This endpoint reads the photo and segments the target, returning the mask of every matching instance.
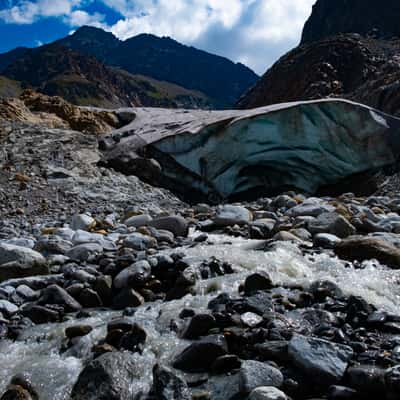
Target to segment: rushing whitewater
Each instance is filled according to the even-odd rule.
[[[301,251],[295,244],[280,242],[268,251],[265,242],[258,240],[249,240],[223,235],[209,235],[209,242],[214,244],[200,244],[191,248],[183,247],[173,251],[183,251],[192,264],[200,263],[212,257],[231,263],[235,270],[235,274],[199,281],[196,287],[196,295],[188,295],[181,299],[168,302],[147,303],[137,309],[136,313],[128,319],[138,323],[146,330],[148,337],[143,354],[134,354],[138,366],[137,379],[132,383],[131,394],[145,393],[150,389],[152,378],[152,367],[157,361],[166,364],[188,344],[187,340],[180,339],[171,329],[171,321],[177,320],[182,309],[191,308],[198,312],[205,310],[209,301],[222,291],[237,296],[239,286],[250,273],[256,270],[265,270],[270,274],[276,284],[283,286],[302,285],[307,286],[314,281],[321,279],[336,282],[345,293],[361,296],[371,303],[390,312],[395,312],[400,305],[400,271],[393,271],[372,261],[363,262],[362,268],[357,269],[329,254],[303,256]],[[0,392],[4,390],[10,377],[18,373],[26,373],[32,378],[41,400],[68,400],[70,392],[94,344],[105,335],[107,322],[120,315],[121,312],[96,310],[90,318],[78,320],[71,317],[68,321],[60,324],[46,324],[27,329],[17,341],[13,342],[7,340],[0,342]],[[60,354],[65,327],[78,324],[90,324],[94,329],[90,334],[80,340],[78,344]]]

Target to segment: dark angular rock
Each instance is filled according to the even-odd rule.
[[[86,335],[90,333],[93,329],[90,325],[74,325],[76,326],[71,326],[66,328],[65,331],[65,335],[70,339],[77,337],[85,336]]]
[[[213,336],[208,336],[190,345],[181,353],[177,356],[173,362],[173,367],[184,371],[193,372],[199,372],[208,371],[211,367],[212,364],[218,357],[226,354],[228,350],[225,338],[221,335],[211,335]]]
[[[235,369],[237,369],[241,367],[241,360],[235,355],[227,354],[229,355],[224,355],[217,358],[213,363],[211,367],[211,370],[213,374],[220,374],[227,373]]]
[[[244,288],[245,294],[249,295],[249,294],[262,290],[268,290],[274,287],[271,279],[268,273],[264,271],[259,271],[255,273],[250,275],[246,278],[244,285]]]
[[[142,296],[134,290],[129,288],[124,288],[126,289],[123,289],[115,296],[113,300],[113,304],[114,308],[119,309],[124,309],[128,307],[137,307],[143,304],[144,300]]]
[[[288,354],[294,365],[302,369],[305,374],[314,380],[320,385],[339,382],[342,378],[346,370],[349,361],[353,355],[353,351],[351,347],[335,343],[321,339],[312,338],[299,335],[294,335],[290,341],[288,347]]]
[[[60,313],[56,311],[40,305],[31,304],[22,308],[21,313],[22,315],[30,319],[33,323],[38,324],[42,324],[52,322],[58,322],[60,319]]]
[[[192,399],[190,391],[187,384],[183,379],[178,376],[167,367],[156,364],[153,369],[153,385],[152,390],[157,400],[190,400]]]
[[[101,307],[103,304],[101,299],[97,292],[95,290],[88,288],[86,288],[80,292],[79,297],[79,301],[82,306],[86,308],[92,308]]]
[[[136,367],[132,357],[128,352],[111,352],[102,355],[89,363],[81,372],[72,390],[71,396],[71,400],[126,400],[133,396],[130,389],[131,383],[137,373]]]
[[[193,316],[188,325],[183,335],[184,339],[194,339],[205,335],[212,329],[216,326],[216,321],[214,317],[210,314],[198,314]]]
[[[277,369],[268,364],[257,361],[249,360],[243,362],[239,374],[239,389],[242,394],[249,394],[253,390],[261,386],[269,386],[280,387],[283,382],[283,376],[281,372]]]
[[[60,305],[64,308],[66,312],[72,312],[80,310],[83,307],[63,289],[59,286],[54,284],[49,286],[43,290],[39,299],[38,302],[39,305],[55,304]]]

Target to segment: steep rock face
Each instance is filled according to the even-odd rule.
[[[140,106],[186,107],[193,108],[210,106],[207,97],[199,93],[189,91],[178,86],[140,76],[133,76],[127,72],[106,66],[93,57],[76,52],[59,44],[51,44],[36,49],[28,50],[20,57],[7,66],[3,72],[6,77],[22,82],[24,86],[30,86],[43,93],[53,96],[60,96],[76,105],[88,105],[105,107]]]
[[[374,37],[387,39],[400,36],[400,25],[398,21],[400,14],[400,2],[396,0],[318,0],[313,7],[312,15],[306,23],[303,31],[302,40],[302,44],[320,40],[329,36],[336,35],[340,33],[358,33],[362,35],[370,35]]]
[[[333,37],[316,42],[300,46],[283,56],[262,78],[251,90],[242,97],[238,104],[238,108],[253,108],[281,102],[316,99],[327,97],[343,97],[366,104],[392,114],[400,114],[400,97],[398,87],[400,76],[400,41],[382,41],[374,39],[367,39],[355,34],[348,34]]]
[[[11,98],[0,100],[0,121],[19,122],[52,128],[71,129],[85,133],[98,134],[103,134],[117,128],[121,127],[124,123],[117,115],[110,111],[96,111],[78,107],[71,104],[59,97],[51,97],[28,90],[25,90],[19,98]]]
[[[279,192],[291,188],[312,193],[327,185],[332,185],[352,175],[376,170],[396,162],[400,148],[400,120],[383,114],[362,105],[342,100],[319,100],[321,101],[284,104],[246,111],[207,112],[195,111],[190,113],[180,110],[174,112],[163,110],[135,109],[136,119],[129,125],[113,134],[114,146],[110,143],[112,138],[107,138],[106,156],[108,165],[128,174],[130,170],[155,184],[167,186],[191,201],[203,197],[211,201],[252,197]],[[159,165],[151,175],[149,167],[155,163]],[[135,164],[142,166],[135,169]]]

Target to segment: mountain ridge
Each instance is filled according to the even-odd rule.
[[[133,75],[138,75],[179,86],[193,93],[193,97],[207,98],[206,107],[225,108],[233,106],[242,93],[252,86],[259,78],[251,69],[240,63],[235,63],[224,57],[218,56],[196,48],[192,46],[186,46],[169,37],[158,37],[154,35],[143,33],[123,41],[118,39],[111,33],[98,28],[83,26],[70,35],[47,45],[35,49],[19,48],[0,55],[0,72],[10,78],[15,79],[15,73],[10,74],[10,70],[15,69],[15,65],[21,66],[19,60],[25,57],[31,57],[37,51],[44,56],[47,46],[63,46],[88,57],[94,57],[99,62],[104,64],[109,68],[124,70]],[[22,75],[21,80],[31,82]],[[67,101],[74,101],[72,97],[67,97]],[[37,70],[30,73],[37,74]],[[45,65],[47,60],[42,60]],[[200,101],[199,106],[204,102]]]

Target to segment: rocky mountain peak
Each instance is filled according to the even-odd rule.
[[[318,0],[314,6],[312,13],[304,28],[301,43],[303,44],[320,40],[327,37],[341,33],[356,33],[366,36],[377,38],[386,39],[400,36],[400,27],[398,20],[400,13],[400,2],[397,0]]]

